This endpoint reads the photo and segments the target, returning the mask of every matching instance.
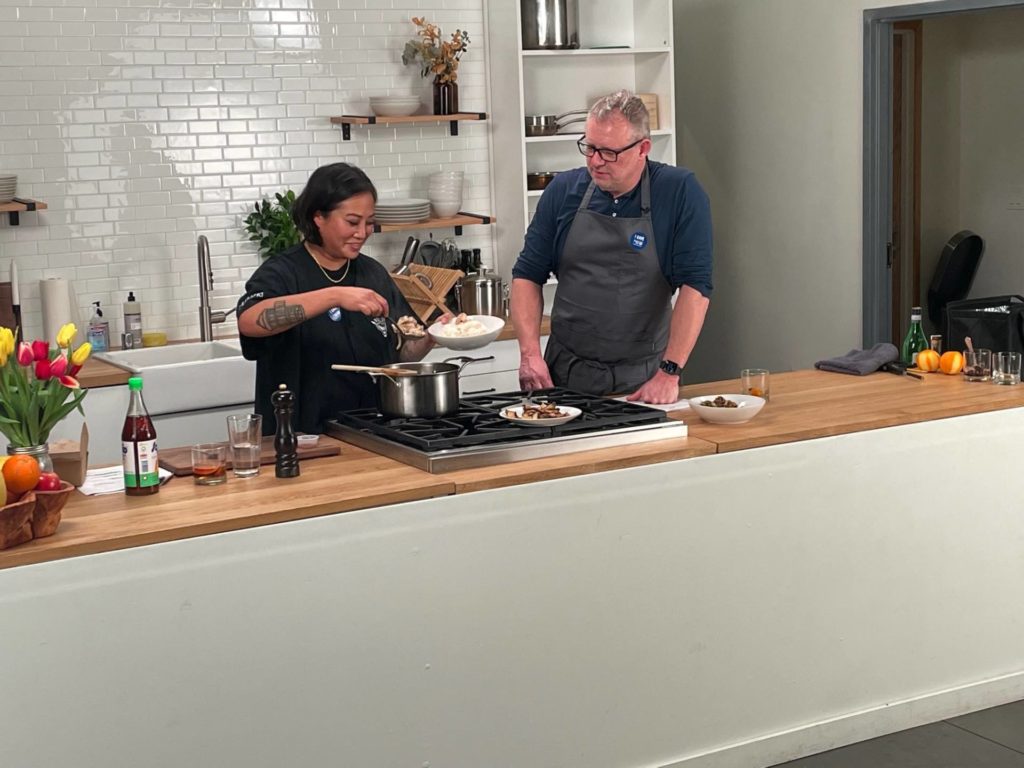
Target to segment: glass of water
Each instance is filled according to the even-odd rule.
[[[235,476],[241,478],[253,477],[259,473],[262,435],[262,416],[257,414],[248,414],[244,415],[232,415],[227,417],[228,438],[233,471]]]
[[[993,382],[997,384],[1010,385],[1015,385],[1019,383],[1021,379],[1021,353],[1015,352],[999,352],[995,357],[993,365],[992,376]]]

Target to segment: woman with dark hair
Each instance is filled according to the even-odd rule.
[[[429,337],[400,340],[394,324],[400,317],[415,314],[383,266],[359,252],[372,232],[377,193],[371,181],[361,169],[343,162],[318,167],[293,205],[292,216],[305,241],[266,260],[251,277],[237,306],[238,326],[244,357],[257,361],[255,411],[263,415],[263,434],[273,434],[277,429],[269,396],[283,382],[296,394],[295,430],[310,433],[321,433],[323,423],[339,411],[376,406],[376,383],[366,374],[334,372],[329,366],[336,363],[378,366],[393,362],[419,360],[433,345]]]

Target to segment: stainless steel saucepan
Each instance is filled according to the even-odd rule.
[[[528,137],[549,136],[557,134],[560,129],[571,124],[585,121],[589,110],[582,109],[571,111],[557,115],[529,115],[525,117],[525,135]],[[582,115],[569,120],[563,119],[571,115]]]
[[[478,358],[460,356],[447,359],[440,363],[418,362],[395,363],[363,370],[377,381],[381,412],[386,416],[404,418],[434,418],[456,414],[459,406],[459,376],[466,365],[492,360],[493,356]]]

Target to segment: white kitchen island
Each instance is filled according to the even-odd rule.
[[[0,675],[1,764],[44,766],[759,766],[1024,697],[1024,533],[1017,451],[1024,433],[1024,406],[997,410],[467,493],[475,469],[452,474],[454,494],[0,570],[0,652],[8,661]],[[783,414],[787,394],[767,406]]]

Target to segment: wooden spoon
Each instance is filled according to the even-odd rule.
[[[974,350],[971,337],[967,336],[965,339],[965,343],[968,350],[973,357]]]
[[[394,368],[341,364],[332,364],[332,370],[357,372],[369,373],[386,376],[394,376],[398,377],[409,376],[418,376],[417,372],[413,370]]]

